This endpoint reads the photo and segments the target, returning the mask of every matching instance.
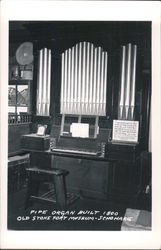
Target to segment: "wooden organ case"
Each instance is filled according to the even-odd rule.
[[[70,192],[79,194],[81,196],[103,199],[107,198],[108,183],[107,179],[108,173],[108,164],[104,157],[105,149],[106,134],[103,140],[99,140],[101,135],[103,139],[103,131],[99,132],[99,119],[106,116],[106,105],[107,83],[107,64],[108,54],[101,47],[97,47],[93,44],[88,42],[81,42],[70,48],[61,54],[61,92],[60,101],[61,125],[59,135],[56,141],[56,145],[51,149],[54,155],[53,160],[57,167],[64,168],[70,173],[67,177],[67,188]]]
[[[150,97],[151,93],[150,88],[150,82],[148,82],[147,89],[144,89],[144,77],[139,79],[139,69],[138,69],[140,57],[137,45],[129,43],[129,44],[121,46],[121,58],[119,80],[118,89],[115,93],[117,97],[117,101],[115,107],[115,111],[113,115],[113,121],[112,134],[111,138],[106,145],[106,155],[109,160],[114,160],[113,167],[110,171],[109,178],[109,185],[110,187],[109,196],[118,199],[116,200],[130,201],[131,206],[135,206],[141,191],[141,185],[140,178],[143,178],[143,175],[141,163],[142,152],[148,151],[147,145],[147,141],[149,137],[149,133]],[[139,83],[142,78],[143,84]]]
[[[65,178],[68,192],[76,193],[83,197],[87,197],[107,200],[114,199],[129,202],[134,204],[137,198],[140,186],[140,155],[143,150],[147,150],[150,98],[150,87],[145,88],[145,78],[141,84],[137,82],[138,66],[138,45],[129,43],[120,47],[121,63],[113,63],[114,67],[116,66],[117,76],[113,78],[109,77],[108,69],[111,62],[106,50],[89,42],[80,42],[61,53],[61,81],[59,77],[60,100],[60,107],[59,124],[55,124],[55,118],[52,119],[49,125],[51,127],[50,138],[50,154],[36,152],[32,155],[31,164],[37,164],[41,165],[45,162],[46,166],[54,165],[58,168],[66,169],[70,174]],[[126,121],[138,121],[139,125],[138,130],[138,139],[136,142],[124,141],[113,141],[112,135],[113,131],[113,120]],[[36,123],[41,122],[42,117],[38,117]],[[52,99],[52,85],[49,98]],[[48,115],[51,114],[48,104]],[[48,119],[44,118],[45,125]],[[38,99],[36,105],[40,105]],[[115,57],[116,62],[119,59]],[[107,99],[110,95],[110,100]]]

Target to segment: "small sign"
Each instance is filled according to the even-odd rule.
[[[37,134],[39,136],[44,136],[45,134],[45,130],[46,132],[47,125],[38,125]]]
[[[139,122],[137,121],[118,120],[117,120],[113,120],[113,125],[112,140],[115,141],[128,142],[137,143],[138,141],[138,134]]]

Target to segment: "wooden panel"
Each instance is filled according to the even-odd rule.
[[[42,152],[40,153],[39,151],[38,153],[34,152],[35,153],[31,153],[30,156],[30,165],[32,166],[36,166],[43,169],[46,169],[51,167],[51,157],[49,155]]]
[[[55,166],[69,171],[69,173],[66,177],[66,180],[67,190],[71,191],[75,193],[78,193],[83,196],[94,198],[102,199],[106,199],[107,197],[108,185],[108,167],[107,163],[103,162],[98,162],[91,160],[85,160],[75,159],[64,157],[54,157],[55,161]]]
[[[26,135],[22,135],[21,140],[21,145],[23,149],[30,150],[37,150],[44,151],[49,149],[50,145],[50,137],[49,135],[39,136],[36,134],[30,134]]]
[[[99,162],[93,161],[83,160],[82,167],[83,172],[82,176],[81,185],[83,190],[83,194],[88,196],[88,192],[90,192],[90,194],[92,197],[103,198],[107,199],[108,183],[108,163]]]
[[[24,159],[18,160],[13,160],[9,161],[8,166],[8,193],[9,195],[14,193],[15,192],[19,191],[26,187],[26,177],[27,179],[26,172],[26,167],[27,169],[29,162],[29,158],[27,157],[26,159],[24,156]]]
[[[111,178],[110,183],[111,184],[110,189],[112,192],[116,192],[117,194],[122,193],[126,193],[131,191],[129,189],[128,191],[130,176],[131,166],[128,164],[120,161],[120,162],[115,163],[112,170],[112,174]]]
[[[139,192],[139,188],[138,181],[139,183],[138,176],[138,172],[140,168],[139,164],[139,160],[134,163],[129,161],[120,160],[119,162],[118,160],[110,170],[109,177],[109,199],[113,201],[122,202],[129,206],[135,207],[136,205],[137,200]]]
[[[19,124],[17,125],[10,125],[8,128],[8,153],[9,155],[13,155],[21,152],[22,151],[21,149],[21,145],[20,141],[21,135],[28,134],[30,133],[30,124]]]

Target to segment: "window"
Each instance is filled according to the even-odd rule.
[[[28,117],[30,113],[30,81],[24,82],[20,83],[22,82],[16,81],[18,82],[10,82],[9,86],[8,87],[8,109],[9,119],[9,123],[25,122],[29,122],[29,119],[27,119],[27,115]]]
[[[28,84],[22,85],[16,84],[18,85],[9,85],[8,93],[9,107],[8,106],[9,110],[8,111],[12,113],[19,114],[22,112],[28,113],[29,109],[29,101]]]

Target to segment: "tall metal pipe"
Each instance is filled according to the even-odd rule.
[[[106,101],[107,87],[107,65],[108,55],[106,51],[105,53],[105,63],[104,68],[105,66],[104,75],[104,85],[103,92],[104,90],[103,103],[104,107],[103,111],[103,115],[106,115]]]
[[[82,65],[82,81],[81,96],[81,105],[82,113],[84,113],[84,110],[85,106],[84,108],[85,98],[85,87],[86,71],[86,42],[83,42],[82,45],[83,45],[83,49],[82,54],[83,52]]]
[[[51,85],[50,87],[51,79],[51,50],[48,50],[48,54],[47,69],[47,98],[46,96],[47,104],[47,111],[46,115],[49,116],[49,112],[51,111],[49,111],[50,105],[50,91]]]
[[[89,62],[90,56],[90,43],[87,43],[87,57],[86,70],[86,74],[85,89],[85,112],[88,114],[90,114],[89,107],[89,87],[90,87],[89,83],[89,79],[90,71],[89,73],[90,67],[90,60]]]
[[[51,73],[51,50],[49,50],[46,48],[39,50],[38,67],[38,73],[37,92],[37,115],[46,116],[50,115],[49,114],[50,100],[50,91]]]
[[[134,119],[135,99],[135,88],[136,82],[135,84],[136,78],[136,64],[137,46],[135,45],[129,44],[126,46],[122,46],[122,52],[121,71],[121,82],[120,87],[119,106],[119,110],[118,115],[119,119],[125,119],[132,120]]]
[[[123,111],[124,103],[125,87],[125,63],[126,51],[126,47],[124,46],[122,46],[122,55],[121,70],[121,81],[120,88],[121,86],[120,95],[119,110],[119,118],[122,119]]]
[[[98,51],[98,58],[97,63],[98,61],[97,68],[97,72],[96,87],[96,111],[99,116],[100,114],[100,108],[99,110],[100,104],[99,106],[100,102],[100,87],[101,87],[100,83],[100,79],[101,65],[101,49],[99,46]]]
[[[94,80],[93,82],[94,76],[94,48],[93,44],[91,44],[90,51],[90,76],[89,89],[89,93],[90,91],[89,96],[89,110],[90,114],[92,112],[92,108],[93,94],[93,84]]]
[[[70,112],[73,113],[74,107],[74,72],[75,58],[75,47],[72,47],[71,63],[71,105]]]
[[[104,66],[105,58],[105,54],[103,51],[102,55],[101,64],[101,77],[100,92],[100,97],[101,111],[101,116],[103,113],[103,100],[104,86],[104,73],[105,67]]]
[[[132,72],[131,87],[131,100],[130,104],[131,108],[131,119],[133,119],[134,115],[135,99],[135,89],[136,73],[136,59],[137,51],[137,47],[135,44],[133,47],[133,53],[132,68]]]
[[[80,42],[80,43],[64,52],[64,56],[62,56],[62,74],[61,89],[64,89],[64,99],[62,102],[63,90],[61,90],[61,104],[64,100],[64,106],[62,103],[61,112],[65,114],[76,114],[80,115],[84,114],[93,115],[106,115],[106,100],[107,68],[107,51],[106,53],[102,51],[101,47],[97,48],[94,48],[93,44],[86,42]]]
[[[47,85],[46,87],[47,79],[47,50],[48,49],[44,48],[44,61],[43,70],[44,68],[43,75],[43,86],[42,101],[42,114],[46,114],[46,107],[45,102],[46,104],[46,99]]]
[[[71,49],[69,49],[68,52],[68,74],[67,87],[68,85],[67,90],[67,109],[68,111],[66,112],[70,113],[70,107],[71,93]]]
[[[61,87],[61,106],[60,104],[61,108],[61,115],[63,113],[64,109],[64,97],[65,99],[64,94],[64,83],[65,79],[64,74],[65,76],[64,71],[65,69],[64,68],[65,64],[64,66],[65,62],[65,58],[64,53],[62,53],[61,64],[61,84],[62,82]]]
[[[81,110],[81,94],[82,80],[82,43],[79,43],[79,58],[78,73],[78,110],[80,114],[82,112],[80,112]]]
[[[98,63],[97,58],[98,52],[97,48],[95,48],[94,53],[94,76],[93,91],[93,101],[92,103],[93,113],[96,114],[96,103],[97,99],[96,101],[97,87],[97,72],[98,74],[97,69]]]
[[[66,50],[65,53],[65,65],[64,80],[64,87],[63,85],[64,89],[64,112],[62,113],[67,113],[67,79],[68,81],[67,69],[68,63],[67,65],[68,61],[68,50]]]
[[[43,51],[41,50],[39,51],[38,66],[38,75],[37,90],[37,115],[40,115],[41,113],[41,108],[42,92],[42,65],[43,55]]]
[[[127,57],[127,66],[126,81],[126,85],[125,100],[125,116],[126,120],[128,118],[128,114],[130,102],[130,83],[131,67],[131,44],[128,44],[127,49],[128,50],[127,54],[128,52]]]
[[[75,58],[74,73],[74,109],[73,113],[78,113],[78,108],[77,104],[78,96],[78,43],[75,47]]]

